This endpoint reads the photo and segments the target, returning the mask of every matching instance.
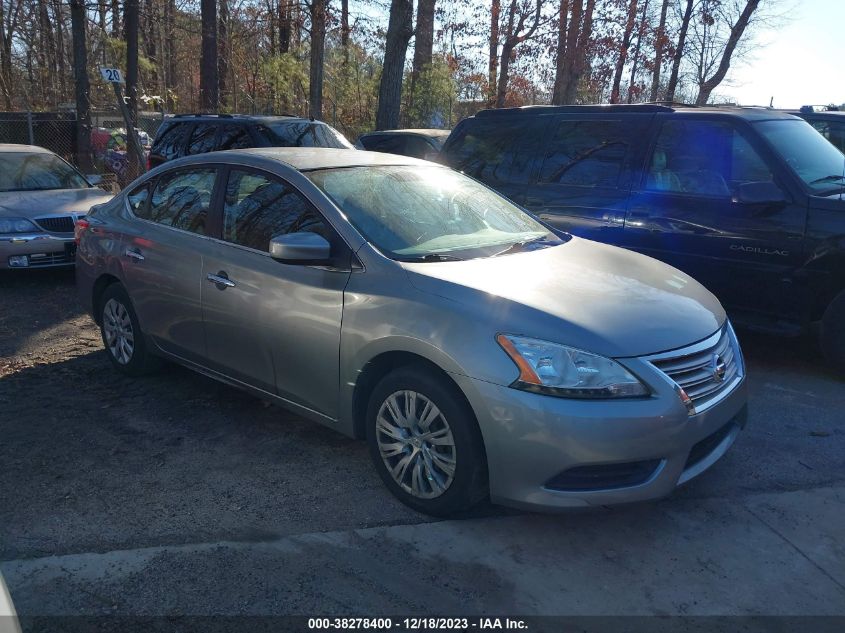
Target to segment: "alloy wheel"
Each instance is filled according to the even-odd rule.
[[[423,394],[410,390],[396,391],[386,398],[379,409],[376,420],[376,440],[381,457],[395,482],[409,494],[422,499],[432,499],[444,494],[454,480],[456,464],[456,448],[452,431],[445,417],[435,404]]]
[[[132,323],[128,310],[122,303],[112,297],[105,305],[103,312],[103,327],[107,347],[115,360],[122,365],[128,364],[132,359],[135,347],[134,334]]]

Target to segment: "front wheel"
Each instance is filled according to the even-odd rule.
[[[399,500],[418,511],[437,516],[444,516],[471,508],[487,496],[487,470],[482,439],[474,415],[455,387],[445,379],[423,368],[403,367],[387,375],[376,387],[371,395],[367,412],[367,437],[372,460],[384,483]]]
[[[107,287],[99,302],[100,310],[101,336],[110,360],[114,367],[126,375],[137,376],[148,373],[158,366],[158,359],[149,353],[136,315],[128,295],[122,285],[116,283]]]

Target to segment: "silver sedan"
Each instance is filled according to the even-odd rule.
[[[113,195],[92,186],[77,170],[58,156],[43,148],[28,145],[0,144],[0,268],[38,268],[73,265],[75,252],[74,229],[77,220],[85,216],[91,206],[108,201]]]
[[[421,511],[443,516],[489,498],[498,503],[544,509],[635,501],[660,497],[708,468],[726,452],[745,424],[746,396],[743,358],[723,309],[711,293],[682,272],[642,255],[557,233],[484,185],[439,165],[393,155],[344,150],[277,148],[217,153],[178,160],[154,170],[81,222],[77,279],[80,296],[100,326],[110,360],[117,369],[134,377],[153,369],[163,357],[276,402],[350,436],[366,438],[375,467],[388,488],[403,502]]]

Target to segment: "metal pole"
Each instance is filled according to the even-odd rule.
[[[33,123],[32,112],[28,110],[27,113],[27,120],[29,143],[31,145],[35,145],[35,141]]]

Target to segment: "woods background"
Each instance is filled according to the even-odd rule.
[[[677,101],[702,104],[715,99],[729,99],[729,89],[718,95],[731,63],[749,53],[761,24],[770,26],[779,19],[772,0],[416,0],[250,0],[152,0],[84,2],[77,0],[0,0],[0,107],[8,111],[79,109],[114,106],[114,94],[100,77],[98,66],[120,67],[126,74],[131,109],[177,112],[198,111],[312,115],[333,124],[353,139],[362,131],[396,127],[448,127],[481,107],[610,102]]]

